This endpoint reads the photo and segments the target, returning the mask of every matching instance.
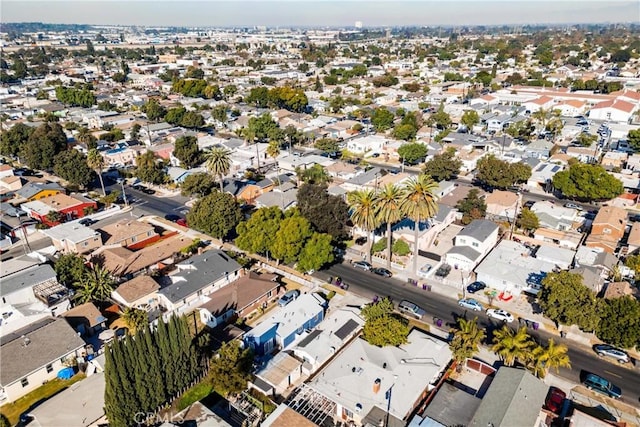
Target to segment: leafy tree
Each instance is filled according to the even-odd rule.
[[[413,272],[414,278],[417,274],[417,270],[419,235],[420,222],[426,220],[435,216],[438,210],[438,206],[436,202],[437,197],[435,193],[437,189],[437,184],[427,175],[421,174],[406,181],[403,187],[404,197],[401,204],[401,208],[405,215],[414,222],[414,229]]]
[[[589,147],[596,142],[598,138],[596,135],[590,134],[583,132],[581,132],[577,137],[575,141],[578,144],[583,147]]]
[[[403,200],[403,193],[402,188],[394,184],[388,184],[375,194],[375,205],[377,220],[382,224],[386,224],[386,228],[387,268],[390,269],[392,257],[392,243],[393,237],[392,226],[403,218],[403,214],[401,205]]]
[[[223,191],[224,177],[229,173],[231,165],[231,151],[221,146],[215,146],[205,153],[205,166],[209,173],[220,179],[219,183],[220,185],[220,191]]]
[[[148,150],[144,153],[137,156],[136,161],[136,167],[135,174],[141,181],[156,184],[162,184],[167,182],[168,177],[164,169],[163,163],[158,161],[153,152]]]
[[[608,343],[626,348],[631,348],[640,346],[640,302],[632,296],[625,296],[619,298],[605,299],[600,301],[599,306],[600,321],[596,333],[600,339]]]
[[[84,187],[92,180],[92,171],[87,164],[86,157],[79,150],[72,149],[63,151],[56,155],[54,159],[54,173],[72,184]]]
[[[153,98],[148,101],[142,106],[141,111],[145,113],[148,119],[152,121],[158,121],[163,119],[167,115],[167,110],[155,99]]]
[[[374,78],[372,82],[375,87],[389,87],[398,84],[398,79],[394,76],[388,73],[383,74],[385,75],[379,76]]]
[[[79,282],[87,271],[88,269],[85,264],[85,260],[81,256],[74,253],[62,255],[54,264],[54,269],[56,273],[58,281],[64,285],[70,287]]]
[[[430,126],[435,126],[439,129],[442,130],[449,128],[452,122],[449,114],[444,111],[444,104],[440,104],[439,109],[428,118],[427,123]]]
[[[106,193],[102,176],[102,171],[104,167],[105,163],[104,159],[101,154],[97,149],[93,148],[88,151],[86,162],[88,166],[95,171],[98,176],[101,185],[103,196],[106,196]]]
[[[182,136],[176,140],[174,148],[173,155],[179,160],[181,165],[187,169],[190,169],[199,164],[202,160],[202,153],[198,146],[196,137],[192,136]]]
[[[204,127],[205,123],[203,116],[199,113],[194,111],[187,111],[182,117],[181,122],[180,120],[180,125],[186,128],[192,129],[196,129]]]
[[[635,279],[637,282],[640,278],[640,255],[629,255],[625,258],[624,265],[628,267],[635,272]]]
[[[328,194],[326,184],[311,184],[305,183],[299,189],[297,195],[297,206],[301,215],[307,219],[316,231],[329,234],[337,241],[343,240],[347,237],[346,224],[349,218],[348,206],[341,197]]]
[[[201,69],[193,66],[189,66],[186,71],[185,74],[185,78],[194,79],[203,79],[204,77],[204,71]]]
[[[187,216],[187,220],[190,226],[214,237],[223,240],[228,236],[231,231],[235,229],[242,219],[242,213],[237,201],[231,194],[214,191],[214,192],[198,200],[190,211]]]
[[[539,226],[539,220],[536,214],[529,209],[524,207],[521,211],[519,216],[517,220],[517,226],[529,232],[536,230]]]
[[[478,114],[475,110],[468,110],[463,113],[463,114],[461,118],[461,123],[467,127],[469,129],[470,129],[475,125],[480,122],[480,118]]]
[[[94,265],[86,270],[80,280],[73,285],[77,290],[75,298],[78,302],[83,303],[94,301],[107,301],[114,289],[114,282],[109,271],[97,265]]]
[[[50,170],[53,166],[54,157],[59,153],[67,149],[67,139],[63,129],[58,123],[47,122],[41,125],[33,132],[30,135],[27,143],[22,145],[20,151],[20,156],[31,169]]]
[[[301,252],[298,260],[297,269],[302,272],[306,272],[314,270],[318,270],[325,265],[333,261],[334,259],[332,241],[332,236],[328,234],[316,232],[308,239]]]
[[[414,165],[418,163],[424,159],[427,154],[427,147],[422,143],[417,142],[413,143],[409,143],[401,145],[398,149],[398,154],[402,159],[402,161],[410,165]]]
[[[496,353],[507,366],[513,366],[516,361],[520,360],[524,362],[527,358],[529,353],[533,348],[535,344],[528,335],[526,327],[522,327],[515,332],[505,324],[501,329],[495,331],[493,341],[494,344],[491,349]]]
[[[347,194],[347,202],[350,208],[350,216],[354,225],[365,231],[366,234],[372,233],[380,224],[379,217],[376,210],[376,195],[374,191],[370,189],[363,189],[351,192]],[[367,260],[371,263],[371,248],[372,238],[367,238]]]
[[[236,245],[242,250],[253,253],[264,254],[271,249],[275,239],[275,236],[279,229],[284,216],[279,207],[275,206],[267,208],[261,208],[254,212],[249,219],[238,224],[236,231],[238,235],[235,241]]]
[[[444,153],[436,155],[424,164],[422,171],[423,173],[432,177],[437,182],[448,180],[455,178],[459,173],[463,162],[455,156],[455,149],[449,148]]]
[[[395,118],[392,112],[383,107],[381,107],[374,110],[371,116],[371,122],[377,132],[382,132],[389,129],[393,126],[394,118]]]
[[[316,163],[312,166],[308,168],[303,169],[299,167],[296,168],[296,172],[298,179],[305,183],[321,185],[331,182],[331,177],[322,165]]]
[[[365,320],[365,324],[363,330],[363,337],[369,344],[382,347],[385,346],[397,346],[406,343],[409,332],[408,322],[403,317],[396,315],[393,311],[393,304],[388,298],[384,298],[375,303],[370,304],[363,308],[361,313]]]
[[[397,255],[400,256],[405,256],[412,252],[411,251],[411,250],[408,243],[404,240],[400,239],[395,241],[394,242],[392,246],[392,252]]]
[[[169,109],[164,117],[165,121],[173,125],[181,125],[182,121],[185,116],[186,112],[187,112],[185,107],[179,106],[181,107],[177,107]]]
[[[467,196],[459,201],[456,205],[456,207],[463,215],[461,222],[466,225],[477,219],[481,219],[485,217],[487,207],[484,198],[481,197],[478,189],[474,188],[468,192]]]
[[[567,325],[577,324],[582,330],[588,331],[592,331],[596,330],[598,322],[596,299],[591,290],[582,283],[582,278],[579,274],[571,273],[567,271],[562,271],[558,273],[553,272],[548,274],[542,281],[542,288],[538,296],[540,305],[547,317],[556,322]]]
[[[517,122],[513,123],[506,129],[506,133],[514,138],[515,138],[527,141],[530,140],[535,130],[535,126],[531,120],[522,120]]]
[[[22,146],[28,142],[30,135],[34,132],[34,128],[28,126],[22,123],[18,123],[13,126],[7,131],[3,131],[0,141],[0,154],[6,156],[17,156]]]
[[[640,129],[633,129],[628,132],[627,136],[627,140],[630,146],[636,151],[640,151]]]
[[[248,128],[253,134],[253,138],[256,138],[261,141],[264,141],[272,139],[278,140],[281,138],[279,134],[280,130],[277,123],[273,119],[270,114],[266,113],[258,117],[253,117],[249,119]],[[253,139],[248,142],[252,143]]]
[[[62,86],[58,86],[55,90],[57,100],[66,105],[83,107],[87,108],[96,104],[96,97],[90,90],[85,88],[83,89],[69,88]]]
[[[492,155],[488,155],[479,160],[477,164],[477,170],[476,179],[483,184],[491,187],[504,189],[513,186],[514,184],[528,180],[531,175],[531,168],[527,165],[520,163],[511,163],[499,159]]]
[[[484,330],[478,327],[477,317],[472,320],[468,320],[460,316],[457,320],[458,326],[454,333],[450,346],[455,360],[458,364],[462,364],[465,360],[474,356],[479,350],[479,346],[485,338],[486,335]]]
[[[568,170],[561,171],[555,174],[553,178],[553,186],[565,196],[565,197],[588,201],[601,200],[609,200],[618,196],[624,192],[622,182],[610,174],[601,165],[594,165],[577,163],[570,166]]]
[[[216,356],[212,359],[208,378],[210,378],[214,390],[219,394],[225,397],[246,389],[248,381],[251,379],[251,371],[253,360],[253,355],[250,349],[243,349],[238,341],[234,340],[223,343]]]
[[[271,248],[271,252],[274,258],[283,261],[288,264],[293,263],[297,261],[303,249],[306,242],[313,234],[309,221],[300,215],[296,215],[285,219],[281,222],[280,227],[276,234]]]
[[[182,195],[202,197],[209,195],[213,191],[216,184],[213,178],[208,173],[198,172],[187,176],[181,184],[181,189]]]
[[[122,313],[122,317],[125,323],[130,331],[137,332],[143,329],[149,322],[148,315],[145,310],[137,309],[129,307],[126,307]]]

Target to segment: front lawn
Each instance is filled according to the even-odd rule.
[[[178,413],[192,404],[208,396],[213,392],[213,388],[210,380],[206,376],[202,381],[186,391],[178,400],[175,406]]]
[[[85,378],[85,374],[77,374],[68,380],[54,379],[49,381],[45,384],[12,403],[6,404],[0,407],[0,413],[7,417],[11,425],[16,425],[21,415],[29,410],[36,404],[47,399],[77,382]]]

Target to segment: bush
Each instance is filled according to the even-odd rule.
[[[404,256],[408,255],[411,251],[409,244],[406,241],[402,240],[398,240],[393,243],[392,248],[392,252],[396,255],[400,256]]]
[[[380,239],[373,244],[372,249],[373,253],[382,252],[386,249],[387,241],[386,237],[382,239]]]

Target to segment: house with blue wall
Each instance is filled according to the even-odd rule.
[[[268,354],[276,348],[283,350],[289,347],[303,337],[323,320],[327,302],[319,295],[314,293],[304,293],[293,301],[265,319],[258,325],[246,334],[243,342],[254,351],[257,356]]]

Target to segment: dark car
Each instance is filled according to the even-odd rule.
[[[523,207],[529,209],[535,204],[535,201],[533,200],[529,200],[524,203]]]
[[[610,397],[618,399],[622,396],[622,392],[620,388],[604,378],[594,374],[588,374],[585,378],[583,382],[585,386],[589,389],[596,391]]]
[[[545,400],[545,408],[557,414],[559,413],[566,398],[566,393],[560,389],[552,386],[549,390],[548,394]]]
[[[147,187],[143,187],[140,191],[141,191],[146,194],[151,195],[155,194],[156,192],[156,191]]]
[[[176,222],[181,219],[181,217],[177,215],[173,214],[166,214],[164,218],[169,221]]]
[[[472,294],[477,292],[486,288],[486,284],[485,283],[480,281],[476,281],[467,286],[466,291],[467,289],[467,292]]]
[[[90,218],[84,218],[80,220],[79,223],[80,224],[84,226],[88,226],[93,225],[96,221]]]
[[[437,269],[435,275],[439,277],[447,277],[451,270],[451,266],[447,264],[443,264]]]
[[[376,274],[381,276],[389,278],[393,276],[392,272],[387,269],[383,268],[372,268],[371,271]]]

